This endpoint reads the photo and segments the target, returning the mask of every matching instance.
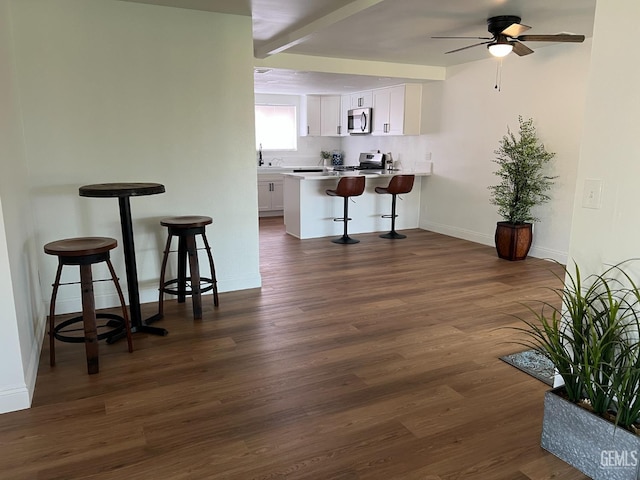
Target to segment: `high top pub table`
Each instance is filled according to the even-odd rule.
[[[130,203],[130,196],[144,196],[165,193],[164,185],[156,183],[103,183],[83,186],[79,188],[79,195],[85,197],[109,198],[118,197],[119,205],[123,245],[127,279],[127,285],[129,294],[131,329],[132,333],[141,332],[164,336],[169,332],[163,328],[153,327],[147,324],[160,319],[158,315],[153,316],[145,321],[143,321],[141,314],[137,273]],[[114,341],[118,338],[112,337],[110,341]]]

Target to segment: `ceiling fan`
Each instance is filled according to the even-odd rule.
[[[487,21],[488,32],[492,34],[492,37],[471,37],[437,36],[431,37],[435,39],[476,39],[485,41],[446,52],[446,54],[458,52],[481,45],[486,45],[493,56],[499,57],[503,57],[507,55],[512,51],[519,56],[523,56],[533,53],[534,51],[522,43],[527,41],[546,42],[574,42],[579,43],[585,40],[585,35],[565,34],[533,35],[522,35],[522,33],[530,29],[527,25],[520,24],[521,18],[517,16],[509,15],[491,17]]]

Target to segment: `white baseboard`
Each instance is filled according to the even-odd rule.
[[[473,231],[436,223],[428,222],[419,226],[422,229],[445,235],[454,237],[489,246],[495,247],[494,236],[480,233]],[[534,242],[528,256],[548,260],[554,260],[566,266],[569,253],[536,246]]]
[[[437,233],[450,236],[489,246],[494,246],[494,236],[483,234],[469,230],[442,224],[429,222],[420,225],[420,228]]]
[[[0,392],[0,414],[26,409],[31,407],[31,395],[26,384],[19,385],[5,386]]]

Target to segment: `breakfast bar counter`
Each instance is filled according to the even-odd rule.
[[[335,188],[340,178],[344,176],[365,176],[365,190],[363,195],[351,198],[349,205],[349,234],[389,231],[390,219],[380,217],[391,213],[391,195],[376,194],[375,187],[386,187],[393,175],[408,174],[415,174],[415,182],[411,192],[400,196],[397,207],[396,230],[417,228],[419,219],[421,182],[431,172],[385,171],[361,171],[288,173],[284,173],[284,221],[287,234],[302,239],[342,235],[343,224],[332,220],[343,216],[343,202],[326,194],[326,190]]]

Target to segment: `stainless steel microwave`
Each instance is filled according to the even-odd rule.
[[[348,111],[348,120],[347,125],[348,133],[353,134],[367,134],[371,133],[372,108],[356,108]]]

